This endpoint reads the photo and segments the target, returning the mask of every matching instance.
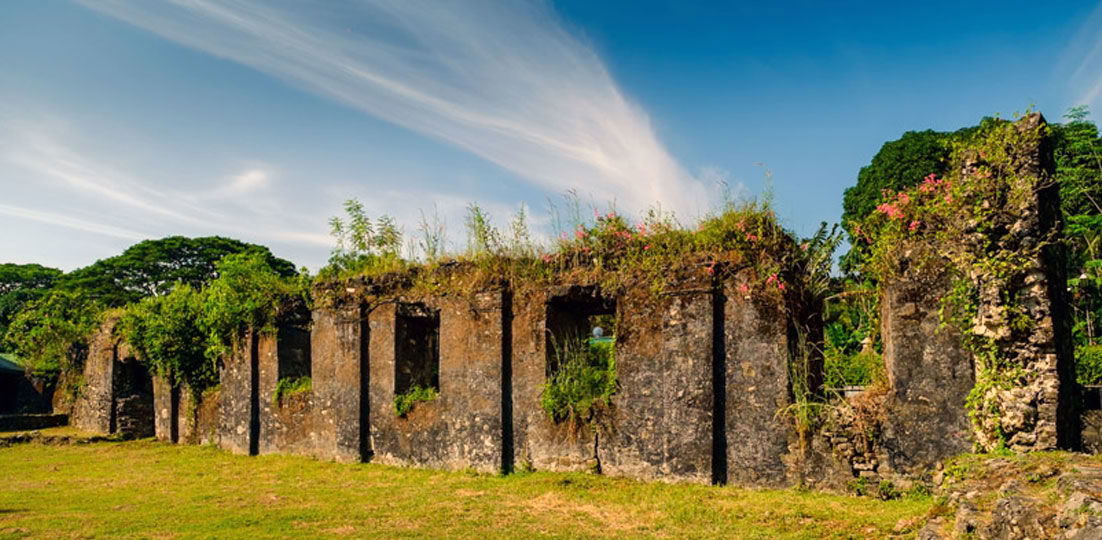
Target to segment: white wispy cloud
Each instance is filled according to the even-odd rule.
[[[110,157],[122,148],[111,148],[102,156],[82,134],[93,130],[25,104],[21,107],[0,106],[0,124],[6,127],[0,134],[0,164],[12,172],[0,177],[0,183],[9,193],[17,188],[28,193],[23,204],[0,205],[0,214],[120,238],[138,240],[174,234],[232,235],[257,241],[272,241],[328,247],[332,243],[314,217],[290,216],[282,210],[281,197],[294,197],[294,193],[284,193],[261,197],[257,194],[267,189],[271,182],[271,175],[262,168],[248,168],[227,178],[184,182],[168,186],[148,180],[161,171],[145,171],[141,174],[117,164],[120,160]],[[83,208],[89,214],[103,217],[99,221],[67,215],[56,210],[60,206]],[[142,224],[141,232],[103,222],[111,220]]]
[[[640,209],[656,202],[688,215],[705,210],[709,186],[685,171],[661,144],[645,112],[625,96],[593,49],[566,29],[553,10],[541,1],[489,1],[369,0],[307,4],[298,1],[178,0],[167,2],[136,2],[125,0],[80,0],[83,4],[179,43],[243,64],[387,121],[464,148],[554,193],[575,188],[602,200],[613,200],[626,209]]]
[[[1055,74],[1068,88],[1073,105],[1089,105],[1097,119],[1102,110],[1102,5],[1099,5],[1085,20],[1078,31],[1069,42],[1056,68]]]
[[[149,238],[148,234],[65,215],[40,210],[25,208],[4,204],[0,204],[0,214],[47,224],[129,240],[141,240]]]

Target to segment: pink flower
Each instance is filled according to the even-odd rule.
[[[910,222],[909,227],[908,226],[909,231],[914,232],[918,228],[921,223],[920,221],[915,220]]]
[[[896,206],[889,203],[883,203],[876,207],[877,211],[888,216],[889,218],[894,220],[903,218],[903,211]]]
[[[586,232],[582,229],[580,228],[575,231],[575,237],[578,239],[584,239],[586,235]]]
[[[739,285],[738,290],[741,293],[749,293],[750,289],[748,285],[744,283]]]
[[[545,254],[541,257],[544,263],[548,263],[552,262],[553,258],[551,254]]]
[[[781,283],[778,283],[778,289],[780,290],[784,290],[785,288],[785,286],[783,282],[779,282]]]
[[[640,235],[644,235],[644,237],[647,233],[647,229],[645,225],[641,223],[637,226],[637,230]]]
[[[776,274],[772,274],[767,278],[766,282],[767,286],[768,284],[772,284],[778,281],[778,278]]]
[[[754,242],[752,241],[757,241],[759,237],[756,235],[747,232],[746,237],[745,237],[747,241]]]
[[[643,247],[644,250],[650,250],[652,246],[649,244],[648,244]]]
[[[610,210],[607,214],[607,219],[613,219],[615,216],[615,212],[611,211]]]
[[[807,251],[809,248],[809,243],[806,242],[800,245],[800,249],[803,251]]]
[[[910,198],[908,194],[906,193],[902,193],[898,194],[897,199],[898,200],[900,204],[904,205],[909,203],[910,202]]]

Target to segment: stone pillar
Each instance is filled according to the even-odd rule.
[[[313,326],[311,344],[313,399],[317,429],[317,451],[320,457],[347,462],[368,461],[371,456],[371,444],[369,436],[368,371],[368,354],[367,345],[370,333],[366,310],[362,304],[356,303],[315,310],[313,314]]]
[[[787,481],[784,458],[794,432],[791,420],[777,414],[791,403],[788,363],[792,354],[788,321],[783,298],[775,291],[761,291],[761,283],[753,284],[748,275],[741,275],[725,283],[720,305],[721,327],[724,359],[725,403],[721,405],[724,412],[727,481],[732,484],[754,486],[783,486]]]
[[[174,387],[164,377],[157,376],[153,377],[153,384],[155,419],[155,437],[162,442],[179,442],[179,409],[180,399],[179,387]]]
[[[258,451],[259,431],[258,337],[254,331],[248,331],[240,340],[234,353],[223,359],[220,374],[220,394],[219,445],[224,449],[239,454],[255,455]]]
[[[971,450],[972,434],[965,401],[975,382],[972,354],[962,344],[961,332],[952,325],[942,325],[939,314],[941,298],[949,291],[949,276],[944,268],[927,268],[920,272],[912,271],[883,285],[881,300],[881,323],[885,369],[890,387],[884,403],[885,414],[880,442],[886,450],[890,468],[901,473],[926,471],[942,459]]]
[[[616,365],[618,389],[613,398],[611,428],[599,430],[597,446],[601,472],[645,480],[684,481],[702,483],[713,483],[714,438],[713,413],[715,402],[713,391],[714,367],[714,297],[710,279],[681,282],[677,288],[657,297],[647,286],[632,287],[617,303]]]

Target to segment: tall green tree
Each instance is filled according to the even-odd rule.
[[[29,304],[16,315],[11,322],[5,339],[11,349],[19,355],[30,370],[39,376],[52,376],[74,365],[78,365],[86,349],[86,341],[98,322],[101,307],[87,297],[79,293],[54,290]]]
[[[166,295],[179,282],[198,289],[217,277],[216,265],[224,256],[243,253],[258,254],[279,276],[290,277],[297,273],[292,262],[273,256],[267,247],[218,236],[194,238],[174,236],[156,240],[147,240],[134,245],[119,255],[105,259],[65,275],[58,283],[59,288],[81,292],[106,306],[115,307],[139,300],[144,297]]]
[[[0,340],[1,342],[12,319],[29,303],[44,296],[62,274],[61,270],[46,267],[36,264],[20,264],[0,264]],[[0,342],[0,349],[4,348]]]
[[[992,118],[984,118],[979,125],[964,128],[951,132],[941,132],[930,130],[905,132],[899,139],[885,142],[869,164],[860,169],[856,185],[844,190],[842,224],[848,234],[853,249],[842,257],[841,266],[844,272],[851,275],[858,273],[860,264],[866,258],[861,243],[855,242],[856,236],[855,225],[871,213],[881,201],[885,191],[899,191],[918,185],[928,174],[945,175],[953,143],[967,139],[997,120]]]

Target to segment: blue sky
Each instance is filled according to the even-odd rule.
[[[748,195],[761,194],[766,170],[771,172],[776,207],[785,224],[802,234],[841,215],[841,195],[883,142],[911,129],[955,129],[996,113],[1007,117],[1032,105],[1055,122],[1069,106],[1085,103],[1102,112],[1102,10],[1097,2],[856,2],[512,1],[470,0],[254,1],[6,0],[0,8],[0,262],[33,262],[71,269],[117,253],[142,238],[217,234],[270,245],[277,254],[317,270],[330,248],[326,222],[347,198],[359,197],[372,215],[392,214],[414,235],[420,211],[442,215],[454,248],[464,244],[463,209],[476,200],[502,224],[524,204],[537,230],[552,234],[547,203],[573,188],[586,200],[634,215],[656,202],[688,222],[716,206],[720,180]]]

